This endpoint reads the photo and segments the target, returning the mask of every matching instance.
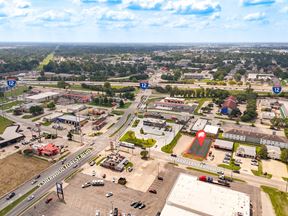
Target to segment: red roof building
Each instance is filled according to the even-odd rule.
[[[229,96],[229,97],[225,99],[224,103],[222,104],[221,113],[224,114],[230,114],[232,110],[236,109],[237,107],[237,101],[235,97],[233,96]]]
[[[51,143],[50,143],[45,146],[38,148],[38,154],[41,155],[51,156],[55,155],[59,153],[59,148],[53,144]]]

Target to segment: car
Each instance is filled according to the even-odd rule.
[[[112,182],[115,183],[116,183],[116,179],[117,178],[113,177]]]
[[[235,162],[238,163],[242,163],[241,160],[242,159],[236,159]]]
[[[128,171],[131,172],[133,171],[133,167],[128,167]]]
[[[255,159],[251,159],[251,162],[259,162]]]
[[[223,160],[223,163],[229,164],[231,162],[227,160]]]
[[[108,198],[114,195],[113,194],[112,192],[108,192],[105,196]]]
[[[163,181],[165,179],[163,177],[159,176],[157,177],[159,181],[160,180]]]
[[[135,201],[131,203],[130,206],[133,207],[139,202]]]
[[[50,203],[53,199],[54,198],[47,198],[45,201],[46,204]]]
[[[225,180],[225,176],[223,175],[221,175],[220,174],[219,179],[224,180]]]
[[[12,192],[9,194],[8,195],[6,198],[6,200],[9,200],[15,196],[17,194],[14,192]]]
[[[86,183],[81,186],[83,188],[90,187],[91,185],[91,183],[89,182]]]
[[[240,171],[238,170],[234,170],[231,172],[235,173],[240,174]]]
[[[106,178],[106,174],[103,174],[102,177],[103,178],[105,179]]]
[[[36,196],[32,195],[28,197],[27,200],[28,202],[34,199],[35,197]]]
[[[177,157],[177,155],[175,154],[171,154],[171,157]]]
[[[142,203],[142,204],[137,208],[142,209],[146,207],[146,205]]]
[[[138,203],[134,205],[134,208],[137,208],[142,205],[142,202],[138,201],[140,202],[136,202]]]
[[[35,179],[38,179],[42,176],[40,174],[36,176]]]
[[[217,174],[222,175],[224,175],[224,172],[222,171],[218,171]]]
[[[100,216],[100,211],[98,210],[96,210],[96,212],[95,216]]]
[[[157,212],[156,215],[156,216],[160,216],[161,214],[161,212]]]
[[[114,208],[113,215],[114,216],[118,216],[118,208]]]
[[[94,169],[92,172],[92,176],[96,176],[96,171]]]
[[[67,159],[66,158],[64,159],[61,160],[62,166],[64,164]]]
[[[75,168],[79,167],[78,166],[78,164],[76,164],[72,167]]]
[[[37,183],[37,180],[33,179],[35,180],[32,180],[31,185],[35,185],[33,184]]]
[[[157,191],[154,189],[150,189],[149,192],[155,194],[157,194]]]

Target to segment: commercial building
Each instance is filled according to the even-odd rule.
[[[145,118],[143,121],[143,125],[147,126],[158,127],[162,128],[166,126],[166,122],[165,120],[150,118]]]
[[[225,99],[224,103],[222,104],[221,113],[225,115],[227,115],[231,114],[232,110],[236,109],[237,107],[237,102],[235,97],[233,96],[229,96],[229,97]]]
[[[245,157],[255,158],[256,156],[256,147],[250,146],[240,145],[236,151],[236,155],[238,156]]]
[[[269,145],[278,147],[283,148],[288,148],[288,141],[286,138],[274,135],[272,135],[260,133],[249,131],[240,130],[236,129],[232,129],[228,131],[223,133],[223,137],[227,139],[238,141],[242,141],[245,142],[258,144]]]
[[[10,126],[6,128],[2,135],[0,135],[0,148],[7,146],[11,144],[13,144],[20,141],[24,139],[25,137],[24,135],[18,132],[18,131],[20,127],[21,126],[17,125],[15,126]]]
[[[185,99],[176,98],[172,98],[168,97],[160,101],[157,101],[154,103],[152,108],[156,108],[157,109],[173,111],[178,112],[182,112],[193,113],[197,106],[196,104],[185,104]]]
[[[100,130],[107,124],[106,120],[108,116],[109,115],[104,115],[92,123],[93,125],[93,130]]]
[[[169,216],[173,215],[178,216],[206,216],[210,215],[217,216],[250,216],[250,198],[247,194],[236,191],[223,187],[217,185],[204,182],[198,180],[197,177],[181,173],[178,177],[171,191],[167,198],[165,206],[161,212],[161,216]]]
[[[65,115],[60,116],[54,119],[55,122],[59,122],[72,125],[77,126],[83,126],[86,122],[87,124],[88,119],[87,117],[81,116],[77,116],[65,114]]]
[[[68,99],[73,100],[79,103],[88,103],[92,101],[92,97],[91,95],[87,95],[74,93],[70,93],[62,95],[63,98],[67,98]]]
[[[185,99],[179,98],[166,97],[165,99],[164,97],[164,102],[167,103],[181,104],[185,104]]]
[[[191,130],[191,132],[196,132],[200,130],[203,130],[208,122],[208,120],[206,119],[201,119],[199,118],[192,127]]]
[[[274,74],[264,74],[258,73],[260,74],[255,73],[252,73],[248,74],[248,75],[247,79],[252,81],[259,80],[263,80],[267,81],[268,80],[272,80],[274,78]]]
[[[26,97],[26,101],[31,102],[38,103],[54,99],[58,97],[59,95],[59,93],[55,92],[44,92],[42,93]]]
[[[273,112],[262,112],[262,119],[269,120],[273,119],[275,117],[275,113]]]
[[[214,148],[216,148],[226,150],[232,151],[233,149],[233,142],[219,139],[216,139],[214,143]]]
[[[273,146],[267,146],[268,157],[272,159],[276,159],[279,160],[281,155],[281,149],[279,147]]]
[[[288,101],[285,101],[281,102],[282,106],[281,104],[280,111],[282,118],[287,118],[288,116]]]
[[[41,156],[50,156],[57,155],[60,151],[60,149],[58,147],[51,143],[47,144],[34,144],[32,147],[33,151],[37,154]]]
[[[106,157],[106,158],[100,165],[103,167],[114,170],[120,172],[122,172],[124,169],[126,164],[129,162],[128,159],[118,153],[111,153],[111,154]]]
[[[200,73],[184,73],[183,75],[183,79],[195,79],[199,80],[204,79],[211,79],[213,78],[212,74],[209,73],[209,71],[203,71]]]
[[[206,125],[204,128],[204,130],[208,135],[212,136],[216,136],[217,135],[219,131],[219,127],[217,126],[210,125]]]

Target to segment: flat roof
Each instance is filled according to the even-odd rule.
[[[167,121],[161,119],[147,118],[146,118],[142,121],[147,121],[153,123],[163,124]]]
[[[44,92],[42,93],[26,97],[28,99],[33,100],[37,100],[42,99],[53,96],[59,95],[59,93],[55,92]]]
[[[208,121],[209,120],[203,119],[198,119],[195,123],[192,128],[193,131],[203,130],[206,125]]]
[[[201,215],[228,216],[240,214],[243,216],[250,216],[250,198],[247,194],[232,190],[224,187],[209,183],[203,182],[198,180],[197,177],[182,173],[178,177],[166,201],[166,205],[173,206],[186,211],[192,214],[188,216]],[[170,216],[169,211],[168,214],[160,214],[166,216]]]
[[[6,128],[2,135],[0,135],[0,137],[4,140],[0,140],[0,144],[14,140],[19,138],[24,137],[24,135],[17,132],[19,128],[19,125],[15,125],[17,126],[10,126]]]
[[[211,134],[217,134],[219,130],[220,127],[219,126],[207,125],[206,125],[204,129],[205,132]]]
[[[216,139],[214,144],[220,147],[224,148],[233,149],[233,142],[219,139]]]
[[[196,214],[185,210],[172,205],[166,204],[162,210],[161,212],[161,216],[173,216],[171,215],[176,216],[201,216],[200,214]]]
[[[63,115],[56,118],[68,121],[79,122],[87,120],[89,118],[82,116],[67,115]]]

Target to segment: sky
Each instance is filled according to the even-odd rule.
[[[0,0],[0,42],[7,42],[100,42],[133,43],[188,43],[211,42],[288,42],[288,0]]]

